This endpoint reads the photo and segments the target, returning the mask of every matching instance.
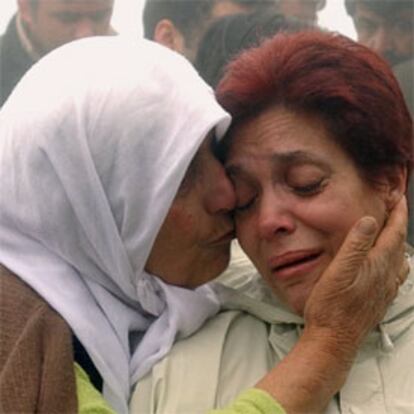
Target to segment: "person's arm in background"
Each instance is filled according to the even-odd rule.
[[[407,207],[405,197],[394,209],[386,225],[377,238],[378,226],[373,218],[363,218],[352,228],[336,257],[315,287],[307,302],[304,314],[305,328],[301,338],[289,354],[267,375],[255,387],[266,392],[282,405],[287,413],[314,413],[323,412],[332,397],[343,385],[365,335],[381,321],[389,305],[396,296],[399,286],[408,275],[408,265],[404,255],[407,223]],[[220,414],[220,409],[214,413]]]

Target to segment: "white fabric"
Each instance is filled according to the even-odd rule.
[[[104,379],[104,395],[118,413],[126,413],[130,390],[134,382],[145,374],[169,350],[176,336],[186,336],[193,332],[210,316],[218,312],[218,301],[210,287],[203,287],[193,291],[167,285],[143,270],[152,245],[188,165],[207,133],[215,127],[219,136],[228,128],[230,118],[215,101],[213,93],[183,57],[149,41],[102,37],[75,42],[54,51],[33,67],[18,86],[0,113],[0,261],[32,287],[62,315],[85,347]]]

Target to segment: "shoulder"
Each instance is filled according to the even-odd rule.
[[[205,324],[202,329],[190,337],[176,343],[169,354],[162,360],[156,364],[150,373],[138,383],[131,399],[131,413],[144,413],[153,414],[172,412],[190,412],[194,414],[204,414],[209,410],[227,404],[243,390],[255,384],[267,369],[266,363],[267,329],[265,322],[247,313],[238,310],[221,312]],[[250,356],[251,364],[244,364],[240,363],[257,341],[255,354]]]
[[[414,284],[412,271],[406,282],[402,285],[398,296],[390,308],[384,320],[379,326],[379,330],[373,330],[367,338],[361,348],[344,385],[338,395],[338,401],[350,412],[372,413],[387,412],[393,413],[414,412],[414,360],[413,356],[414,350]],[[372,398],[373,395],[382,396],[379,398]]]
[[[1,344],[3,347],[3,351],[15,343],[21,343],[22,339],[26,337],[34,339],[35,337],[44,336],[52,341],[56,338],[60,338],[71,344],[72,338],[70,329],[68,325],[58,313],[50,307],[48,303],[42,298],[29,286],[13,273],[0,264],[0,322],[2,326],[1,335]]]
[[[0,266],[0,323],[2,327],[0,337],[0,341],[2,348],[2,358],[7,357],[8,352],[15,352],[17,344],[23,347],[29,346],[33,350],[37,345],[43,354],[49,347],[63,347],[72,346],[72,335],[69,326],[55,310],[29,286],[13,273],[3,266]]]
[[[0,332],[0,392],[1,396],[0,411],[9,412],[64,412],[76,411],[77,401],[73,365],[72,335],[68,325],[44,300],[14,274],[0,265],[0,324],[2,328]]]
[[[29,321],[40,317],[44,317],[54,319],[57,321],[61,320],[60,316],[29,286],[13,273],[0,264],[0,314],[2,319],[6,319],[4,322],[12,320],[15,327],[24,325]]]
[[[0,298],[1,300],[0,305],[5,312],[9,312],[9,306],[13,308],[17,308],[23,304],[28,307],[29,310],[34,310],[32,309],[45,304],[45,303],[36,292],[35,292],[16,275],[5,267],[0,264]],[[26,312],[20,311],[16,316],[28,313]],[[3,309],[7,304],[7,308]]]

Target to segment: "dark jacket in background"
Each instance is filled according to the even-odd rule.
[[[404,62],[397,65],[393,67],[393,69],[398,80],[405,97],[408,106],[412,114],[414,115],[414,58]]]
[[[404,94],[408,107],[414,117],[414,59],[412,59],[407,61],[393,67],[394,72],[400,84],[402,90]],[[412,173],[409,188],[408,199],[410,211],[409,227],[408,232],[408,241],[414,246],[414,173]]]
[[[15,15],[10,22],[4,34],[0,38],[0,107],[1,107],[10,94],[13,89],[21,78],[34,63],[32,58],[28,54],[21,43],[18,35]]]

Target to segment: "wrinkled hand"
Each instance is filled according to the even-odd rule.
[[[338,253],[315,286],[306,304],[304,312],[305,328],[298,341],[286,357],[256,384],[257,388],[264,390],[275,398],[289,414],[323,413],[332,397],[338,392],[345,382],[364,336],[381,321],[389,305],[396,296],[400,284],[405,280],[408,273],[408,264],[404,256],[407,219],[407,200],[403,199],[397,204],[386,224],[378,236],[378,225],[372,217],[364,217],[352,228]]]
[[[328,334],[338,338],[341,345],[345,334],[350,344],[358,345],[365,335],[381,321],[388,307],[396,296],[400,285],[406,279],[408,272],[408,264],[404,255],[407,221],[407,205],[404,197],[393,210],[385,226],[377,238],[378,226],[373,217],[364,217],[352,228],[337,255],[315,286],[306,304],[304,315],[307,328],[326,329]]]

